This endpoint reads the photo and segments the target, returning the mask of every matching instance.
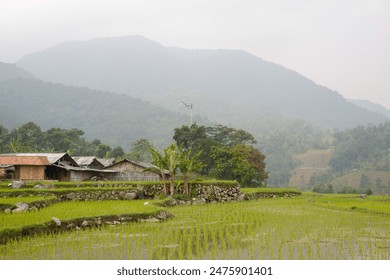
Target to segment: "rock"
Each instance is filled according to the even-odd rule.
[[[145,202],[144,205],[148,205],[149,203],[150,202]]]
[[[57,226],[61,226],[61,222],[58,218],[54,217],[51,218],[51,219]]]
[[[74,229],[75,227],[76,226],[72,223],[69,224],[65,227],[68,229]]]
[[[5,214],[9,214],[13,212],[12,211],[10,208],[6,208],[4,211]]]
[[[72,200],[75,199],[76,195],[76,194],[72,192],[72,193],[67,194],[66,197],[68,200]]]
[[[245,199],[245,194],[243,193],[244,194],[239,195],[237,199],[237,201],[244,201]]]
[[[124,199],[127,200],[131,200],[135,199],[137,195],[135,194],[137,193],[132,192],[128,192],[130,193],[126,193],[124,196]]]
[[[25,187],[25,183],[22,181],[13,181],[12,184],[12,186],[10,186],[14,189],[18,189],[23,188]]]
[[[29,205],[27,203],[21,202],[19,202],[15,204],[16,208],[16,209],[13,210],[20,209],[18,212],[24,212],[28,210],[29,209]]]
[[[166,212],[160,212],[157,216],[158,219],[162,220],[166,220],[168,217],[168,216]]]
[[[89,222],[86,220],[84,220],[81,225],[82,227],[86,227],[89,226]]]

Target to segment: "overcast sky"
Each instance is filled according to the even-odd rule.
[[[339,92],[346,98],[367,99],[390,108],[390,1],[383,0],[216,0],[45,0],[0,0],[0,61],[12,63],[28,53],[41,50],[67,40],[85,40],[96,37],[106,37],[139,34],[167,46],[174,46],[195,49],[242,49],[265,59],[294,70],[320,84]]]

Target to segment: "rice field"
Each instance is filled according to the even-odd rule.
[[[376,195],[363,200],[357,197],[334,195],[317,195],[305,194],[298,198],[279,198],[251,201],[178,206],[165,209],[176,216],[162,223],[133,223],[52,234],[24,238],[8,242],[4,245],[0,245],[0,259],[82,259],[145,260],[149,259],[158,260],[236,259],[317,260],[339,259],[386,260],[390,259],[390,219],[389,215],[390,201]],[[96,214],[97,209],[105,209],[98,213],[123,211],[122,201],[107,201],[99,205],[85,202],[80,202],[60,208],[63,203],[54,205],[46,209],[47,215],[39,214],[43,222],[56,213],[59,217],[64,208],[69,210],[68,217],[72,217]],[[0,214],[0,229],[27,223],[37,213],[23,213],[14,221],[5,214]],[[126,205],[126,210],[135,212],[144,211],[144,201],[123,201]],[[158,208],[149,204],[151,211]]]

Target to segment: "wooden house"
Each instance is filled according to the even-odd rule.
[[[109,171],[102,170],[103,165],[92,157],[75,157],[83,159],[79,161],[82,165],[81,167],[75,159],[66,153],[38,153],[34,154],[30,153],[31,154],[16,154],[25,156],[27,155],[34,156],[38,155],[47,157],[47,158],[50,163],[50,165],[46,167],[45,174],[45,179],[49,180],[68,181],[84,181],[94,179],[96,180],[101,179],[107,179],[108,175],[110,175],[118,171],[107,170]]]
[[[45,170],[50,164],[46,157],[40,156],[0,156],[0,165],[9,167],[11,166],[14,168],[14,172],[6,179],[23,180],[45,180]]]
[[[157,181],[161,179],[161,177],[158,172],[151,171],[145,172],[144,170],[150,167],[154,167],[151,164],[133,161],[128,159],[124,159],[103,169],[106,170],[115,170],[119,172],[111,175],[109,179],[116,181]]]
[[[71,166],[78,167],[78,165],[70,155],[66,153],[18,153],[14,155],[17,157],[32,157],[37,156],[42,157],[46,157],[50,164],[45,168],[45,179],[47,180],[70,181],[71,175],[69,171],[65,167]]]

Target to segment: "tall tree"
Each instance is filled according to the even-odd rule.
[[[127,155],[126,156],[131,159],[136,161],[145,162],[150,162],[152,159],[150,152],[150,149],[154,147],[153,146],[147,139],[143,138],[137,140],[131,144],[131,149]]]

